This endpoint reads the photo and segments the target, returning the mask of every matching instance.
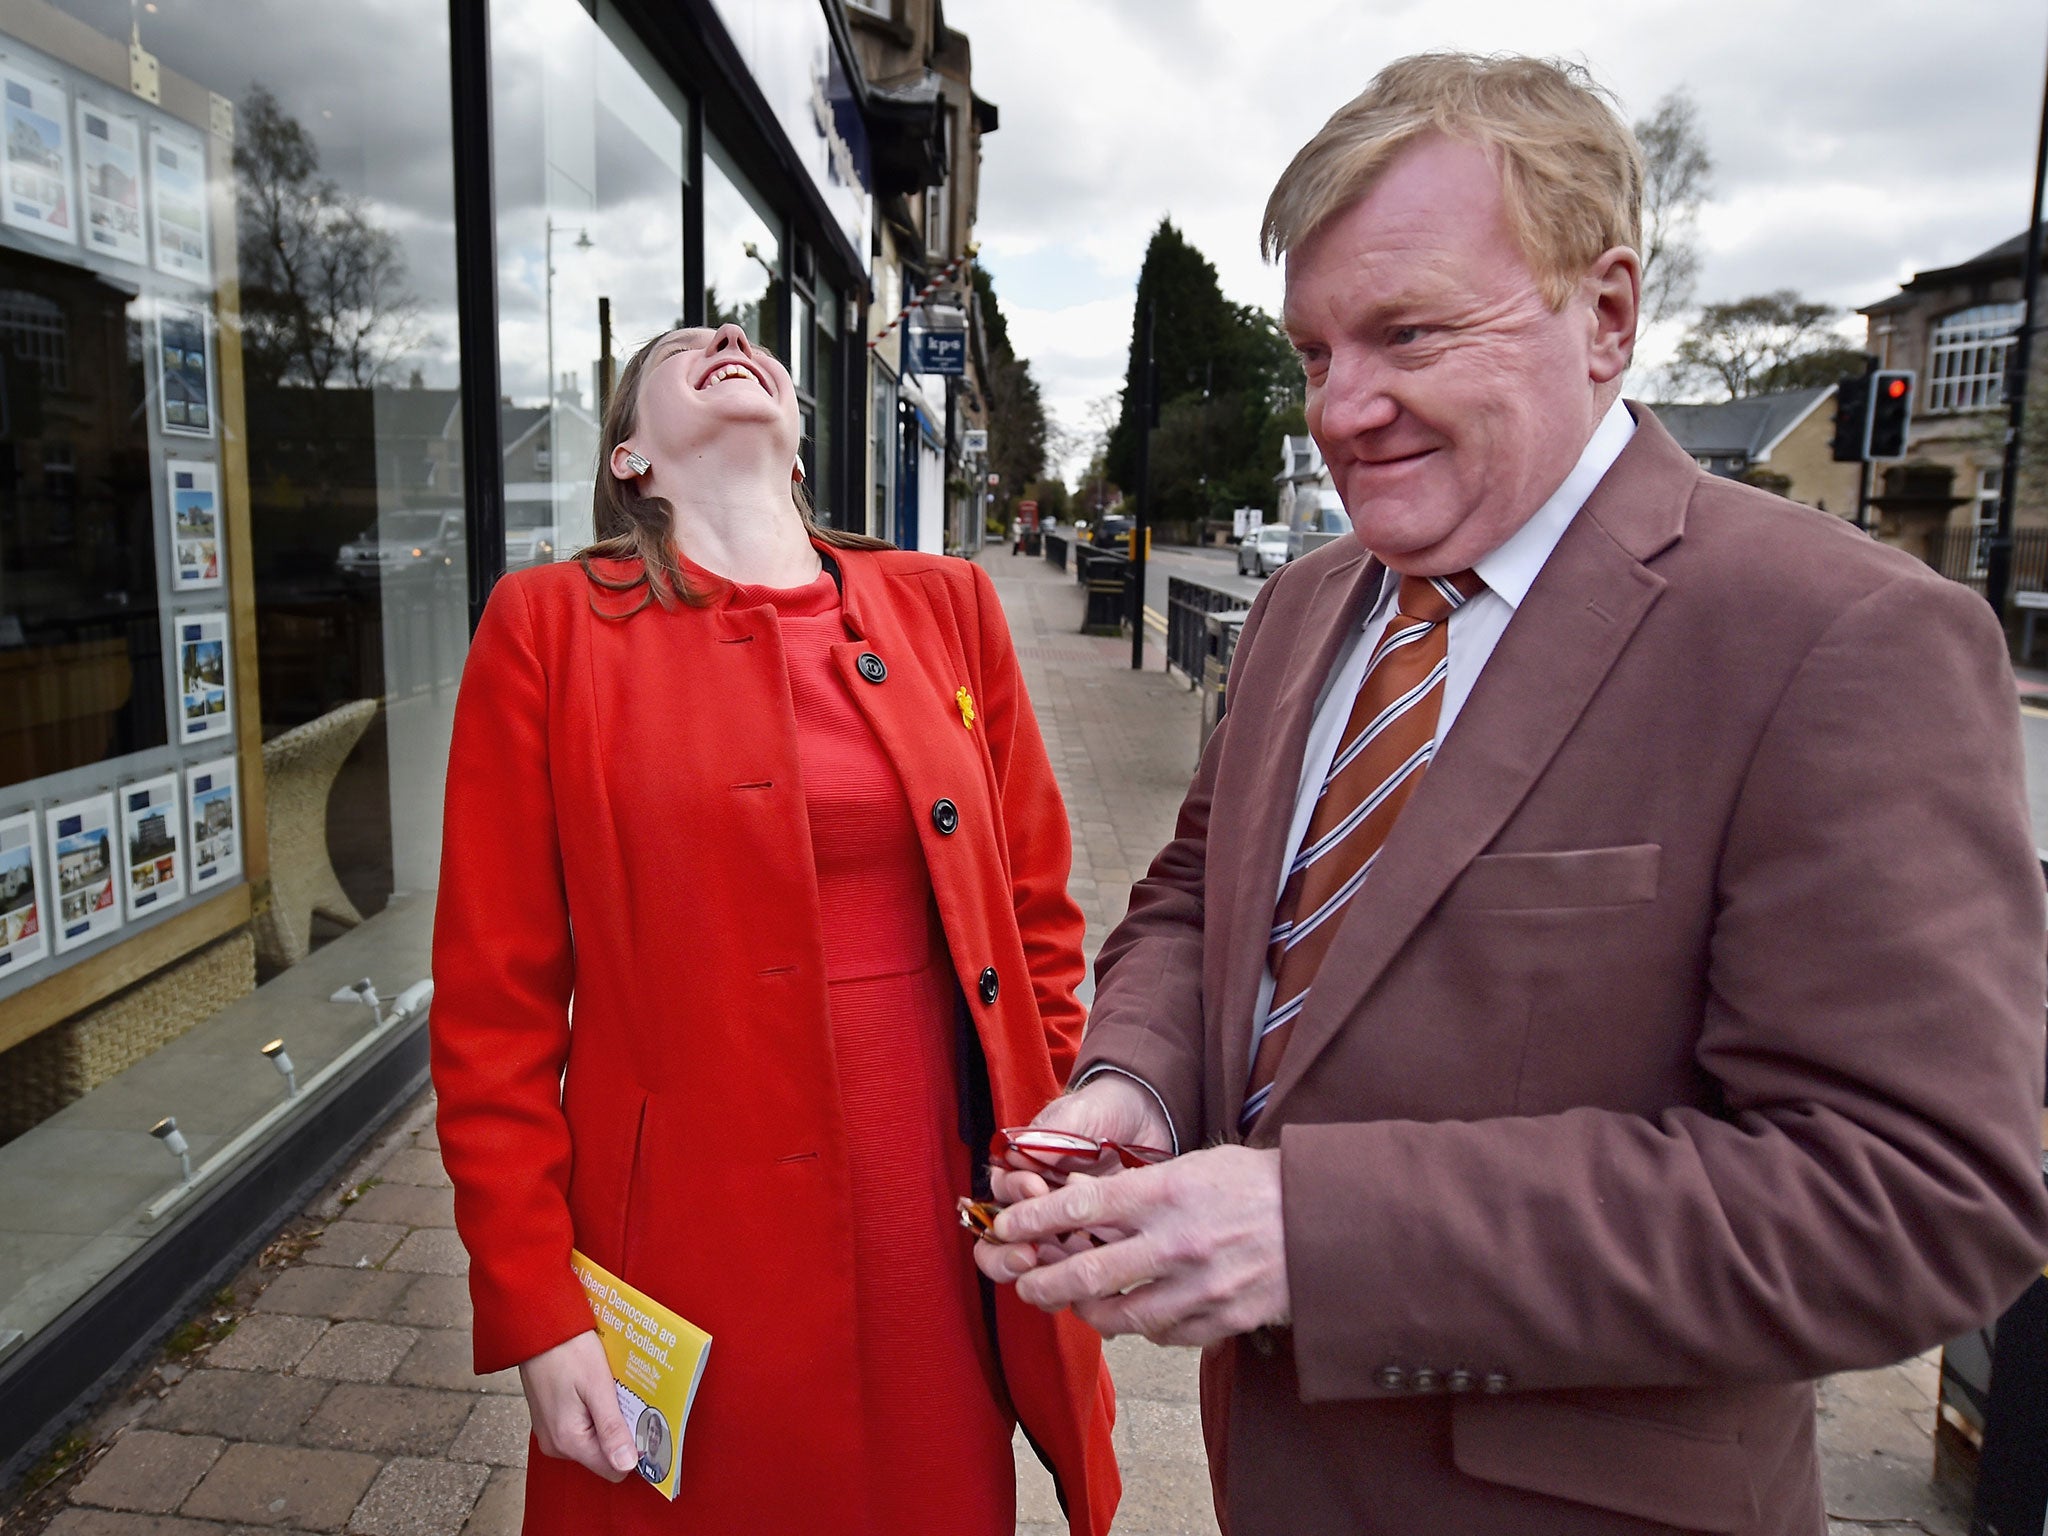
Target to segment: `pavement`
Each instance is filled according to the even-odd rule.
[[[400,1112],[347,1172],[177,1335],[163,1354],[116,1390],[0,1513],[6,1536],[249,1536],[282,1528],[372,1536],[506,1536],[518,1530],[528,1422],[514,1374],[472,1375],[465,1256],[456,1237],[429,1094]],[[1129,641],[1080,636],[1081,590],[1047,564],[992,550],[983,560],[996,583],[1075,832],[1073,891],[1087,916],[1090,955],[1127,906],[1130,885],[1167,838],[1197,754],[1199,700],[1152,642],[1145,671],[1131,671]],[[1820,1431],[1831,1536],[1898,1531],[1964,1536],[1968,1516],[1930,1486],[1936,1364],[1932,1354],[1883,1370],[1836,1377],[1822,1385]],[[1115,1436],[1126,1484],[1115,1536],[1214,1536],[1199,1427],[1195,1353],[1122,1338],[1107,1347],[1121,1402]],[[1063,1533],[1048,1476],[1019,1444],[1019,1536]]]

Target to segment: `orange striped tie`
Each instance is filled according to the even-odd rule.
[[[1447,670],[1449,615],[1484,586],[1477,574],[1467,571],[1444,577],[1401,577],[1396,610],[1376,647],[1278,903],[1268,949],[1268,964],[1276,980],[1271,1006],[1257,1043],[1239,1130],[1248,1131],[1266,1105],[1282,1054],[1348,901],[1361,888],[1386,837],[1433,755]]]

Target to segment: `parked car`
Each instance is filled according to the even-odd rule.
[[[390,576],[397,573],[460,565],[465,532],[462,508],[441,510],[401,510],[384,513],[377,522],[338,549],[337,566],[344,576]]]
[[[1116,551],[1128,555],[1134,520],[1126,516],[1113,514],[1102,517],[1092,530],[1091,541],[1099,548]]]
[[[1238,574],[1253,574],[1264,577],[1286,563],[1290,557],[1290,530],[1286,525],[1275,523],[1256,528],[1240,541],[1237,558]]]

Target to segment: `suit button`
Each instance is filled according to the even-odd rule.
[[[1270,1328],[1262,1326],[1251,1331],[1247,1337],[1254,1352],[1262,1358],[1271,1359],[1277,1351],[1277,1345]]]
[[[1407,1384],[1407,1372],[1398,1366],[1390,1364],[1382,1367],[1377,1374],[1378,1383],[1385,1391],[1394,1392],[1402,1390]]]
[[[1445,1388],[1452,1393],[1464,1393],[1470,1391],[1475,1383],[1471,1372],[1460,1367],[1449,1372],[1445,1379]]]
[[[959,814],[955,803],[947,798],[941,798],[932,805],[931,817],[936,829],[943,835],[951,836],[956,830],[959,823]]]
[[[1415,1370],[1410,1379],[1410,1385],[1413,1390],[1420,1392],[1432,1392],[1437,1388],[1439,1380],[1436,1370],[1425,1367]]]
[[[996,1002],[999,992],[999,979],[994,967],[987,967],[980,975],[978,985],[979,997],[984,1004],[991,1005]]]
[[[1485,1393],[1497,1395],[1506,1392],[1510,1384],[1510,1379],[1506,1373],[1498,1371],[1486,1373],[1482,1383],[1482,1388]]]
[[[857,657],[856,667],[863,678],[871,684],[879,684],[887,677],[887,668],[879,656],[872,652],[863,652]]]

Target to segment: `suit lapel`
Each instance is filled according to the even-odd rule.
[[[1223,984],[1218,1013],[1223,1049],[1224,1105],[1240,1103],[1249,1069],[1252,1021],[1295,802],[1295,792],[1318,698],[1345,643],[1355,634],[1372,597],[1379,589],[1385,566],[1360,552],[1356,558],[1326,566],[1300,617],[1288,621],[1299,640],[1286,654],[1264,656],[1260,674],[1280,673],[1269,709],[1248,700],[1232,706],[1233,734],[1249,731],[1250,742],[1236,742],[1229,773],[1220,773],[1211,819],[1212,840],[1216,821],[1240,805],[1248,812],[1240,836],[1247,858],[1212,860],[1209,898],[1225,916]]]
[[[1403,946],[1460,873],[1495,838],[1558,751],[1666,584],[1642,563],[1679,536],[1686,500],[1699,471],[1646,411],[1639,411],[1636,437],[1573,520],[1498,643],[1431,766],[1391,832],[1366,883],[1350,904],[1284,1054],[1257,1141],[1277,1138],[1287,1096],[1353,1015]],[[1235,1106],[1249,1067],[1238,1061],[1225,1069],[1236,1073]]]

